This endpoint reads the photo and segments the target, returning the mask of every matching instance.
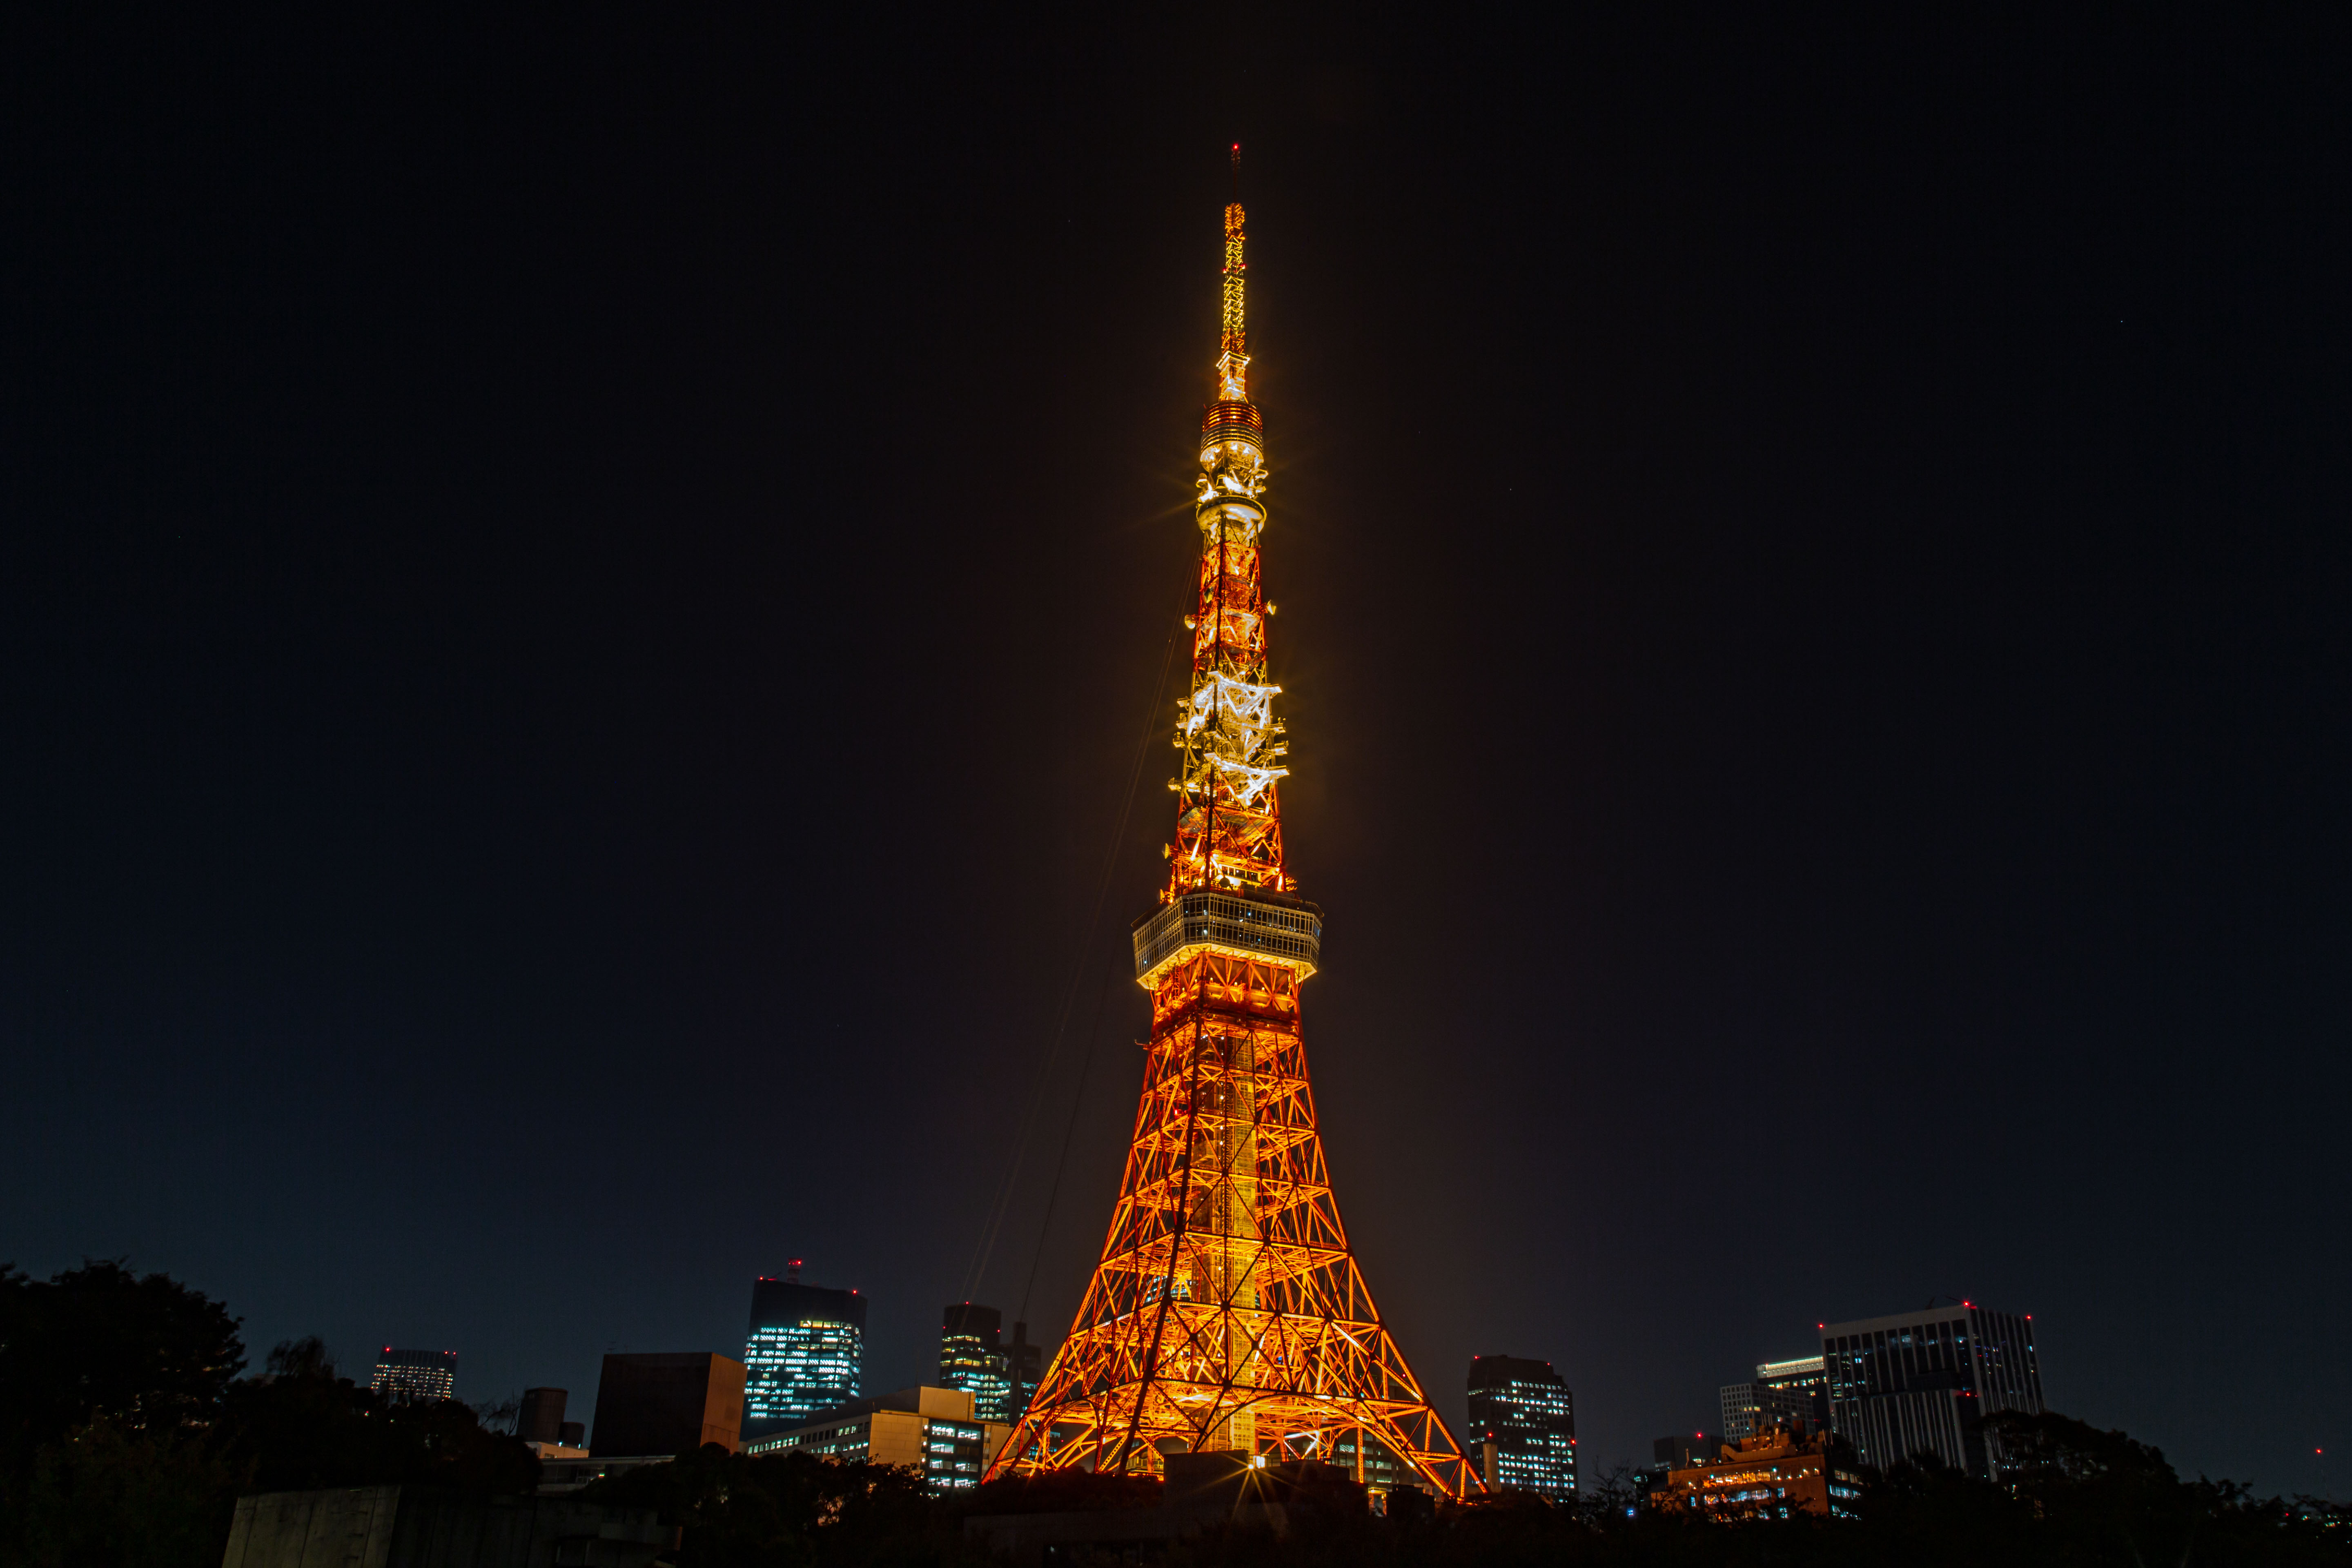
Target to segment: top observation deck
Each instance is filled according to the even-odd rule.
[[[1185,893],[1136,922],[1132,933],[1138,983],[1150,991],[1168,968],[1202,951],[1275,961],[1293,967],[1302,982],[1318,966],[1323,915],[1319,907],[1306,900],[1255,889],[1247,890],[1202,889]]]

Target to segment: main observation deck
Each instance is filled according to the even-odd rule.
[[[1196,890],[1158,909],[1134,924],[1132,937],[1138,983],[1150,991],[1167,968],[1202,952],[1270,960],[1292,966],[1302,982],[1318,966],[1323,915],[1319,907],[1302,900],[1260,891]]]

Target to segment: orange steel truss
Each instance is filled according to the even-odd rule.
[[[1284,868],[1276,788],[1285,748],[1265,670],[1265,627],[1258,546],[1265,478],[1259,413],[1248,398],[1243,315],[1243,209],[1227,207],[1219,396],[1204,415],[1196,517],[1203,532],[1190,693],[1177,705],[1178,816],[1160,909],[1136,926],[1138,978],[1151,996],[1153,1024],[1132,1140],[1105,1246],[1072,1327],[991,1476],[1082,1467],[1102,1472],[1156,1473],[1168,1451],[1226,1450],[1272,1458],[1336,1458],[1349,1438],[1360,1479],[1368,1438],[1449,1498],[1482,1486],[1384,1326],[1347,1241],[1319,1139],[1301,1032],[1300,987],[1319,957],[1321,910],[1300,898]]]

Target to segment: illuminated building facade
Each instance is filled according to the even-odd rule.
[[[869,1462],[917,1469],[934,1489],[951,1490],[976,1488],[1011,1430],[1006,1424],[987,1419],[965,1391],[925,1386],[854,1402],[793,1428],[752,1441],[743,1450],[752,1455],[800,1452],[845,1463]]]
[[[1832,1425],[1862,1462],[1883,1469],[1924,1452],[1971,1475],[1995,1479],[2003,1463],[1998,1443],[1983,1429],[1985,1418],[2006,1410],[2038,1415],[2044,1407],[2029,1318],[1961,1304],[1824,1326],[1822,1342]]]
[[[1244,308],[1244,213],[1238,202],[1225,209],[1222,333],[1213,400],[1202,421],[1193,513],[1200,539],[1188,683],[1174,713],[1174,819],[1160,904],[1132,929],[1136,974],[1152,1006],[1138,1116],[1105,1246],[1075,1319],[997,1469],[1161,1473],[1170,1452],[1227,1452],[1271,1462],[1338,1458],[1343,1437],[1360,1458],[1376,1440],[1431,1491],[1459,1498],[1481,1485],[1385,1327],[1349,1245],[1320,1142],[1301,1035],[1300,990],[1318,965],[1323,918],[1286,868],[1277,792],[1287,745],[1267,664],[1267,624],[1261,555],[1267,480],[1261,413],[1249,397]]]
[[[1830,1424],[1825,1360],[1816,1356],[1758,1364],[1755,1381],[1721,1386],[1720,1394],[1724,1438],[1733,1442],[1781,1426],[1800,1435],[1826,1429]]]
[[[803,1422],[818,1413],[847,1404],[859,1395],[867,1305],[858,1292],[801,1284],[797,1260],[785,1279],[761,1278],[755,1282],[744,1362],[748,1370],[746,1426],[753,1433]]]
[[[394,1401],[418,1402],[454,1398],[457,1352],[388,1347],[383,1347],[373,1368],[370,1388]]]
[[[1666,1471],[1664,1484],[1652,1492],[1650,1502],[1654,1510],[1692,1512],[1711,1520],[1787,1519],[1798,1512],[1851,1516],[1860,1492],[1861,1478],[1839,1460],[1834,1439],[1826,1434],[1802,1439],[1777,1428],[1766,1434],[1722,1445],[1716,1458]]]
[[[1489,1488],[1534,1491],[1556,1502],[1573,1503],[1577,1493],[1577,1456],[1572,1394],[1549,1363],[1495,1354],[1474,1358],[1468,1376],[1468,1428],[1465,1436],[1471,1457]]]
[[[1008,1355],[1001,1345],[1001,1313],[998,1309],[969,1303],[950,1303],[944,1310],[940,1348],[939,1375],[941,1385],[971,1394],[977,1418],[1008,1424],[1013,1417],[1013,1384]]]

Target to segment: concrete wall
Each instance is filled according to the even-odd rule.
[[[257,1495],[239,1499],[222,1568],[553,1568],[559,1562],[610,1568],[642,1568],[679,1541],[677,1529],[660,1525],[653,1510],[614,1508],[561,1498],[470,1499],[422,1488],[380,1487]]]

